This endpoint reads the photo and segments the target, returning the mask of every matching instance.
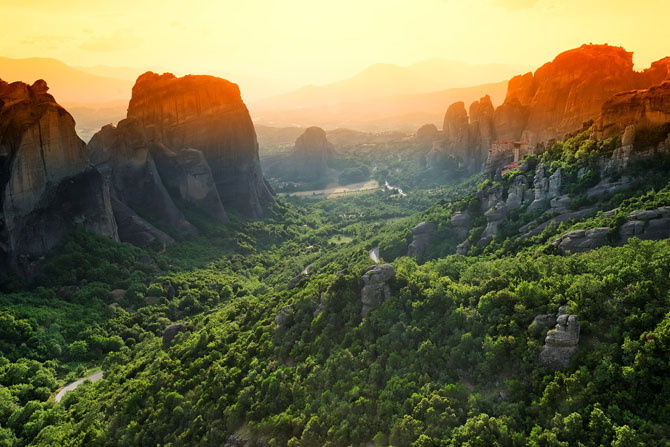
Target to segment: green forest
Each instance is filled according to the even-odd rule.
[[[670,160],[663,157],[634,162],[608,180],[631,179],[629,188],[594,200],[585,193],[603,179],[597,161],[617,149],[617,138],[593,142],[585,131],[523,161],[529,170],[515,169],[494,180],[451,168],[437,185],[436,174],[423,175],[409,154],[374,168],[369,175],[402,186],[408,195],[379,190],[351,194],[336,199],[283,197],[267,207],[265,219],[253,221],[231,212],[229,224],[219,224],[186,203],[175,200],[200,231],[200,236],[172,235],[178,242],[162,250],[158,244],[141,249],[78,229],[46,257],[40,273],[32,279],[12,270],[0,278],[0,446],[224,446],[237,437],[258,446],[532,447],[667,446],[670,442],[670,241],[630,239],[624,245],[617,232],[631,212],[670,206]],[[563,173],[562,191],[571,196],[573,208],[592,207],[584,215],[548,225],[531,238],[519,238],[519,227],[551,220],[550,209],[528,210],[523,206],[508,217],[488,246],[475,245],[487,225],[480,206],[483,191],[494,186],[507,194],[516,178],[533,172],[538,165]],[[538,324],[537,315],[555,314],[561,306],[580,319],[579,348],[566,368],[551,370],[539,361],[549,326]],[[361,316],[362,275],[375,263],[368,254],[378,247],[381,263],[391,263],[396,274],[387,284],[391,295],[365,317]],[[552,242],[568,231],[609,227],[608,245],[581,253],[561,255]],[[437,225],[431,246],[417,257],[406,256],[414,225],[429,220]],[[469,211],[472,224],[466,239],[473,242],[466,254],[456,254],[458,242],[450,222],[455,213]],[[62,386],[100,370],[105,374],[100,381],[85,383],[56,402],[55,395]],[[173,339],[165,342],[165,328],[183,322]],[[364,174],[351,167],[345,175],[357,178]],[[361,156],[357,163],[372,164]]]

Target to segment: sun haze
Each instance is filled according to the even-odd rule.
[[[164,0],[97,2],[85,0],[38,0],[29,2],[1,2],[0,13],[4,19],[0,37],[0,55],[8,57],[52,57],[74,66],[125,66],[168,70],[177,73],[206,73],[259,79],[282,90],[307,84],[322,84],[350,76],[372,64],[380,62],[407,65],[426,59],[441,58],[469,63],[506,63],[536,66],[545,62],[561,51],[592,41],[620,45],[635,53],[636,67],[642,67],[670,52],[670,41],[664,36],[665,22],[670,12],[670,4],[662,0],[625,1],[535,0],[365,0],[320,1],[302,0],[223,0]]]

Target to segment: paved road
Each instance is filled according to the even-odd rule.
[[[91,382],[95,382],[99,380],[103,377],[103,372],[101,371],[84,378],[80,379],[67,385],[58,392],[55,397],[56,402],[60,402],[63,397],[66,393],[75,389],[87,380],[90,380]]]

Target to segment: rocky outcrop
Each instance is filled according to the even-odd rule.
[[[508,194],[505,203],[507,210],[512,210],[520,208],[525,203],[534,198],[533,193],[529,190],[527,178],[523,175],[519,175],[513,179],[508,189]]]
[[[433,222],[425,221],[418,224],[412,228],[413,239],[412,240],[408,247],[408,252],[407,256],[412,257],[418,256],[424,253],[430,246],[432,236],[436,229],[436,226]]]
[[[652,86],[647,89],[627,91],[616,94],[603,104],[601,114],[598,121],[598,132],[600,138],[607,138],[625,131],[627,126],[633,125],[638,128],[651,127],[670,122],[670,79],[657,85]]]
[[[644,240],[656,240],[665,239],[670,237],[670,207],[663,207],[658,209],[648,210],[641,210],[632,212],[627,218],[625,223],[620,227],[619,234],[623,244],[633,237]]]
[[[291,159],[289,161],[289,168],[293,173],[293,178],[300,180],[314,180],[320,178],[325,175],[328,169],[327,161],[333,155],[334,151],[333,145],[328,140],[325,131],[319,127],[308,127],[305,132],[296,139]]]
[[[600,227],[588,230],[575,230],[567,233],[559,237],[553,244],[555,246],[559,254],[586,252],[605,245],[608,243],[607,236],[610,230],[610,227]]]
[[[457,102],[450,105],[447,110],[444,117],[441,143],[438,148],[434,146],[433,150],[440,149],[447,155],[451,156],[459,162],[460,166],[474,172],[480,169],[486,159],[487,152],[496,134],[494,123],[494,108],[488,95],[471,104],[468,113],[463,102]]]
[[[580,326],[577,315],[568,315],[564,305],[559,310],[555,328],[548,331],[545,340],[545,344],[540,354],[540,362],[545,366],[553,370],[563,369],[569,366],[571,358],[577,352],[580,333]]]
[[[161,144],[152,145],[152,155],[162,179],[166,187],[178,193],[181,198],[192,203],[222,224],[229,221],[220,198],[210,167],[201,151],[193,148],[183,148],[175,152]]]
[[[237,85],[223,79],[210,76],[186,76],[178,78],[169,73],[159,75],[148,71],[137,79],[128,108],[128,117],[140,123],[150,143],[160,143],[177,154],[182,148],[191,148],[201,151],[210,168],[219,195],[224,207],[230,207],[248,216],[257,218],[263,215],[262,202],[273,202],[272,194],[262,176],[258,154],[258,145],[254,127]]]
[[[545,165],[538,164],[536,171],[533,186],[534,184],[534,198],[528,209],[530,211],[537,209],[545,209],[550,205],[550,201],[560,195],[562,182],[562,177],[561,168],[558,169],[548,177],[547,176]]]
[[[90,166],[85,144],[77,137],[73,117],[49,95],[47,83],[39,79],[32,86],[19,82],[9,84],[0,80],[0,264],[4,260],[14,264],[19,257],[38,257],[57,245],[74,227],[81,224],[90,231],[118,239],[117,230],[112,213],[108,187],[99,173]]]
[[[124,119],[117,126],[107,125],[94,135],[89,143],[91,154],[91,160],[98,169],[109,181],[112,186],[114,212],[120,216],[120,240],[136,244],[140,240],[134,235],[138,233],[146,233],[148,223],[138,216],[134,216],[135,212],[139,211],[165,223],[183,233],[193,233],[197,231],[177,207],[167,190],[155,163],[151,151],[152,144],[149,142],[141,123],[133,119]],[[139,223],[137,229],[132,223]],[[165,238],[157,237],[165,242]]]
[[[468,235],[470,228],[470,217],[467,211],[457,211],[450,217],[450,222],[452,229],[456,236],[460,240],[464,240]]]
[[[668,75],[668,64],[660,61],[644,72],[635,72],[633,68],[632,53],[626,52],[623,48],[605,45],[583,45],[578,48],[561,53],[552,61],[542,66],[534,73],[515,77],[509,82],[507,95],[504,104],[496,110],[496,129],[499,138],[520,139],[524,131],[530,138],[532,143],[562,136],[581,127],[583,122],[597,119],[604,103],[618,93],[632,89],[647,88],[663,81]]]
[[[489,95],[487,95],[472,103],[469,108],[470,130],[470,145],[474,146],[473,151],[476,158],[476,166],[480,167],[486,158],[488,150],[491,146],[493,141],[497,139],[494,116],[495,111]]]
[[[418,129],[416,133],[416,140],[421,143],[427,144],[429,148],[432,147],[432,143],[440,139],[441,134],[437,127],[433,124],[425,124]]]
[[[164,232],[160,230],[144,219],[122,202],[115,198],[111,199],[113,212],[118,229],[119,238],[121,241],[130,243],[134,245],[144,247],[155,241],[159,242],[166,245],[174,243],[174,239]]]
[[[385,300],[391,296],[390,287],[388,283],[391,279],[395,277],[396,272],[393,266],[389,264],[378,264],[370,267],[366,269],[362,277],[364,285],[361,291],[361,299],[362,305],[361,316],[366,317],[371,310],[379,306]]]
[[[293,320],[295,312],[293,305],[287,305],[282,307],[276,315],[274,320],[276,325],[279,327],[284,327],[291,324]]]
[[[181,323],[176,323],[168,326],[164,329],[162,341],[163,347],[164,349],[169,347],[174,339],[178,333],[183,331],[188,328],[188,323],[180,322]]]
[[[477,246],[484,247],[490,243],[498,232],[500,226],[507,216],[507,210],[504,202],[499,202],[484,213],[487,223],[487,225],[482,234]]]

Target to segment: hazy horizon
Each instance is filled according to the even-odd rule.
[[[391,64],[403,66],[438,58],[472,64],[509,64],[538,67],[560,52],[589,42],[619,45],[634,53],[634,61],[638,70],[648,67],[651,62],[670,53],[670,42],[662,36],[670,5],[659,0],[647,0],[633,4],[621,1],[479,0],[467,2],[452,0],[424,0],[414,3],[374,0],[362,3],[349,0],[335,4],[314,3],[305,0],[240,2],[204,0],[189,3],[153,0],[136,4],[127,0],[102,4],[80,0],[60,1],[57,6],[46,0],[38,0],[29,3],[0,5],[5,24],[0,32],[0,55],[13,58],[51,57],[75,67],[133,67],[184,74],[196,73],[255,79],[280,86],[286,91],[303,85],[322,85],[352,76],[373,64]]]

